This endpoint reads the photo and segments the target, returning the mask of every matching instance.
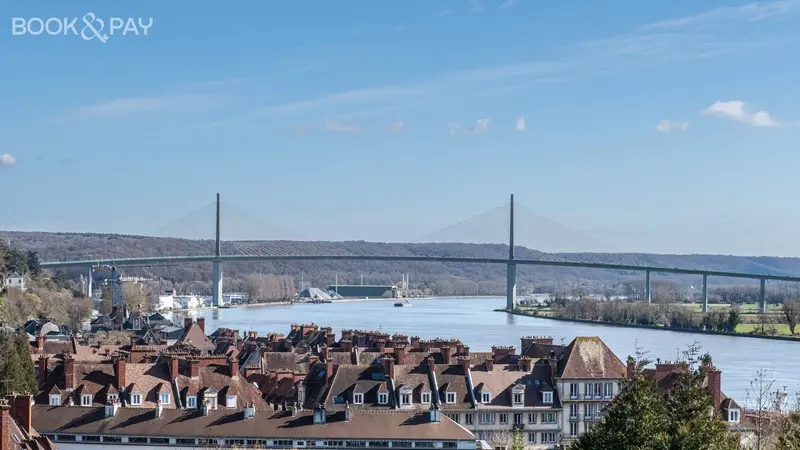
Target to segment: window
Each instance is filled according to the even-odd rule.
[[[481,396],[481,402],[485,404],[490,403],[490,393],[482,393]]]
[[[154,444],[165,445],[169,444],[169,438],[160,438],[150,437],[149,440],[150,444]]]
[[[228,395],[226,398],[226,407],[231,408],[236,408],[237,406],[237,397],[234,395]]]
[[[584,404],[584,412],[585,418],[589,420],[593,420],[599,416],[598,409],[598,405],[595,403],[588,403]]]
[[[188,396],[187,399],[187,408],[196,408],[197,406],[197,397],[195,396]]]
[[[60,395],[54,394],[53,394],[49,396],[49,405],[52,406],[60,406],[61,404],[61,399]]]
[[[528,443],[532,444],[536,443],[536,433],[528,433]]]
[[[423,404],[427,404],[431,403],[431,393],[429,392],[423,392],[421,395],[421,401]]]
[[[516,404],[522,404],[523,400],[523,395],[520,393],[514,393],[513,396],[513,403]]]
[[[89,394],[82,394],[81,397],[81,406],[91,406],[92,398],[93,397]]]
[[[411,403],[411,394],[407,394],[405,393],[400,395],[400,401],[401,405],[410,405]]]
[[[446,441],[442,443],[442,448],[449,448],[453,449],[457,448],[457,442],[447,441]]]
[[[162,404],[167,405],[165,404],[170,404],[170,395],[165,393],[163,393],[159,395],[159,398]]]
[[[465,424],[469,425],[473,425],[474,421],[474,415],[471,413],[467,414],[465,414]]]
[[[574,437],[578,436],[579,432],[579,423],[577,422],[574,422],[570,423],[570,437]]]
[[[607,398],[612,398],[613,396],[613,383],[605,383],[604,386],[604,397]]]
[[[595,383],[594,388],[595,392],[594,393],[594,398],[598,398],[596,399],[602,398],[603,394],[603,383]]]
[[[460,423],[460,414],[456,413],[447,414],[449,415],[447,416],[452,420],[457,423]]]
[[[495,422],[495,414],[493,413],[479,413],[479,424],[494,424]]]
[[[87,442],[100,442],[101,440],[100,436],[94,435],[85,435],[82,437],[82,441]]]
[[[279,446],[292,447],[293,445],[293,441],[291,440],[274,440],[273,443],[274,446]]]
[[[519,413],[515,413],[513,418],[514,422],[514,425],[522,425],[523,423],[523,414]]]
[[[573,399],[577,399],[579,395],[579,384],[577,383],[574,383],[570,384],[570,398]]]
[[[555,413],[542,413],[542,419],[541,423],[544,424],[553,424],[557,423],[557,414]]]
[[[552,404],[553,402],[553,393],[551,392],[543,392],[543,403],[548,404]]]
[[[537,414],[535,413],[529,413],[528,416],[528,423],[530,424],[534,424],[538,421],[536,420]]]
[[[554,432],[542,432],[541,435],[541,443],[546,444],[552,443],[556,443],[556,433]]]
[[[110,401],[117,401],[118,397],[118,394],[107,394],[107,400]]]
[[[379,393],[378,396],[378,403],[383,405],[388,404],[388,393]]]
[[[456,401],[456,394],[453,392],[447,392],[446,395],[446,403],[450,404],[454,404]]]
[[[579,405],[577,404],[571,404],[570,407],[570,419],[577,419],[579,415]]]
[[[507,424],[508,422],[508,414],[506,413],[500,413],[499,416],[500,416],[499,418],[500,424]]]
[[[736,409],[732,409],[728,411],[728,422],[733,423],[738,423],[740,420],[740,410]]]
[[[592,397],[592,384],[590,383],[585,383],[584,386],[584,397],[587,399],[591,399]]]
[[[136,406],[141,406],[142,402],[142,394],[140,393],[131,393],[131,405]]]
[[[363,393],[354,393],[353,396],[353,403],[356,404],[363,404]]]

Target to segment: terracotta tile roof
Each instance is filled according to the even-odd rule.
[[[476,399],[480,403],[479,392],[490,392],[490,404],[479,403],[479,408],[507,408],[512,407],[512,391],[517,384],[524,386],[524,407],[561,408],[561,403],[557,391],[553,390],[552,370],[549,364],[535,364],[531,373],[521,371],[515,366],[495,366],[493,372],[489,373],[484,370],[474,370],[470,372],[476,392]],[[553,392],[553,404],[547,404],[543,402],[542,392]]]
[[[429,371],[427,365],[420,365],[416,366],[408,365],[395,366],[395,375],[394,380],[395,388],[398,390],[406,386],[412,388],[412,408],[428,410],[431,404],[422,404],[421,394],[424,392],[430,392],[432,395],[432,390],[430,386],[430,380]]]
[[[303,356],[292,352],[263,352],[265,362],[264,366],[265,370],[291,370],[304,369],[305,367],[301,362]]]
[[[61,394],[62,405],[72,394],[75,405],[80,405],[80,394],[91,394],[93,405],[105,405],[107,400],[106,395],[109,391],[109,386],[113,387],[115,379],[113,364],[109,363],[83,363],[75,362],[73,368],[75,390],[71,393],[61,390],[58,386],[63,378],[64,364],[57,364],[48,375],[34,399],[37,404],[49,404],[49,395]],[[56,361],[51,360],[51,364]]]
[[[168,390],[164,393],[172,393],[169,370],[166,364],[158,363],[126,363],[126,392],[138,392],[143,394],[141,408],[154,408],[158,399],[158,395],[165,385]],[[168,404],[162,405],[166,409],[176,408],[174,399]]]
[[[435,368],[436,381],[439,386],[440,402],[442,410],[453,409],[466,409],[472,407],[467,380],[463,369],[458,365],[436,365]],[[456,392],[456,403],[452,404],[446,403],[446,397],[445,392]]]
[[[211,364],[198,369],[198,378],[192,380],[187,371],[179,369],[180,374],[176,381],[181,397],[181,402],[185,405],[187,395],[196,395],[205,388],[215,388],[218,392],[218,405],[224,408],[226,395],[237,395],[237,408],[242,409],[246,403],[251,402],[257,410],[267,410],[268,406],[262,398],[259,390],[242,376],[231,377],[230,369],[227,365]],[[166,373],[166,364],[161,364],[165,371]],[[184,369],[189,369],[184,365]]]
[[[453,440],[474,441],[474,435],[442,414],[440,423],[430,423],[426,413],[407,411],[375,412],[351,412],[350,422],[345,421],[343,412],[327,413],[327,423],[314,426],[312,412],[308,411],[298,413],[296,417],[287,412],[270,415],[257,413],[253,419],[243,420],[241,412],[211,410],[206,417],[196,410],[164,410],[161,419],[155,419],[153,410],[121,408],[113,418],[105,419],[103,408],[97,408],[89,412],[84,408],[62,408],[43,406],[34,406],[33,425],[43,433],[76,434],[101,434],[139,436],[224,437],[243,439],[252,438],[339,439],[414,440]]]
[[[559,378],[578,379],[626,379],[627,371],[626,366],[606,345],[599,337],[576,337],[566,348],[564,358],[558,365],[563,367],[559,372]]]
[[[338,366],[324,402],[325,407],[330,410],[344,410],[345,402],[349,402],[352,408],[360,408],[369,406],[389,408],[389,405],[379,405],[377,393],[381,385],[387,384],[384,374],[383,369],[380,365],[352,365],[348,366]],[[363,405],[353,405],[353,392],[360,392],[364,394]]]
[[[175,344],[190,344],[202,351],[207,352],[213,352],[216,348],[212,341],[208,338],[198,324],[194,321],[189,327],[181,338]]]
[[[46,437],[41,436],[34,428],[30,434],[26,432],[19,425],[13,417],[10,417],[9,426],[9,432],[10,446],[9,450],[55,450],[56,448],[54,444]]]

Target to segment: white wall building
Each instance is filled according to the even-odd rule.
[[[20,289],[24,292],[26,289],[25,278],[17,273],[13,273],[7,277],[4,282],[4,288],[16,288]]]

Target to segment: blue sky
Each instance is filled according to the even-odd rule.
[[[800,0],[782,0],[753,3],[712,0],[656,2],[630,0],[547,2],[538,0],[366,1],[239,1],[234,7],[208,1],[188,9],[177,2],[29,1],[11,0],[0,5],[4,31],[0,32],[0,178],[7,194],[0,215],[0,229],[145,233],[210,202],[218,190],[228,202],[306,236],[328,239],[408,240],[506,202],[509,192],[528,208],[588,234],[615,250],[800,256],[799,222],[800,92],[796,86],[800,66]],[[89,12],[109,23],[111,17],[153,20],[147,35],[117,32],[104,43],[71,35],[11,35],[13,18],[79,17]]]

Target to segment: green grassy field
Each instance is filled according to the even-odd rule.
[[[739,309],[744,314],[759,314],[759,305],[756,303],[751,303],[749,304],[743,304],[739,305]],[[676,303],[675,306],[680,306],[694,310],[698,312],[702,312],[702,305],[697,303]],[[709,310],[727,310],[731,308],[731,304],[709,304]],[[767,313],[780,313],[781,309],[780,305],[769,304],[771,305],[767,305]]]

